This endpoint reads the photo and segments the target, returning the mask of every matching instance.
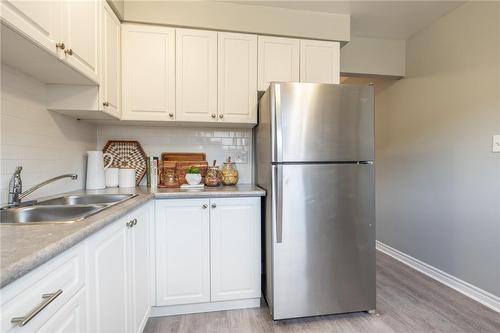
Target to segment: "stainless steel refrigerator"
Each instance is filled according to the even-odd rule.
[[[272,83],[259,102],[259,124],[255,129],[257,183],[268,191],[264,208],[265,266],[264,293],[274,320],[299,317],[374,310],[376,305],[375,268],[374,128],[373,87],[367,86],[297,83]]]

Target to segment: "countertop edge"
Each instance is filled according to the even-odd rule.
[[[202,191],[164,192],[149,189],[145,190],[140,188],[136,188],[137,196],[97,214],[91,217],[85,222],[75,222],[87,224],[76,231],[31,254],[17,260],[8,266],[1,269],[0,273],[0,289],[5,287],[34,270],[45,263],[56,257],[85,239],[119,219],[135,209],[152,200],[185,199],[208,198],[231,198],[254,197],[261,197],[266,196],[266,191],[255,185],[249,185],[253,188],[236,188],[230,191],[211,190],[207,188]],[[22,228],[25,226],[10,226],[14,228]],[[82,191],[75,191],[76,194]]]
[[[24,276],[77,244],[127,214],[131,211],[141,206],[154,199],[153,194],[142,194],[122,204],[115,207],[111,207],[107,213],[112,213],[107,216],[100,216],[97,213],[94,218],[98,218],[98,220],[90,222],[88,225],[40,250],[35,254],[20,259],[9,266],[2,269],[2,273],[0,277],[0,289],[6,287],[11,283]],[[24,227],[22,226],[14,226],[17,227]]]

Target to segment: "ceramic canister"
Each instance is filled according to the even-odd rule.
[[[105,183],[106,187],[118,187],[119,183],[119,169],[117,168],[107,168],[105,171]]]
[[[119,187],[124,188],[129,188],[134,187],[136,186],[135,179],[135,169],[131,168],[120,168],[119,171]]]

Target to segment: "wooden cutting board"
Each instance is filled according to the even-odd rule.
[[[161,160],[164,161],[205,161],[206,159],[206,154],[204,153],[200,153],[178,152],[166,152],[161,154]]]

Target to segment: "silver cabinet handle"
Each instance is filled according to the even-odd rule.
[[[109,105],[109,102],[105,101],[107,102],[103,102],[103,106],[106,107],[110,106]]]
[[[211,118],[215,119],[216,118],[216,114],[214,112],[212,115],[211,113]]]
[[[132,219],[130,222],[129,220],[126,224],[126,226],[130,228],[134,226],[134,222]]]
[[[173,113],[169,113],[169,117],[172,118],[174,117],[174,114]]]
[[[73,52],[71,48],[69,49],[65,49],[64,52],[69,55],[71,56],[73,53]]]
[[[204,209],[208,208],[208,205],[207,204],[203,204],[202,207]]]
[[[135,217],[132,221],[134,226],[137,225],[137,220]]]
[[[214,202],[211,206],[212,208],[216,208],[217,206]]]
[[[224,116],[225,115],[221,114],[219,116],[220,119],[224,118]]]
[[[65,46],[64,42],[58,42],[60,43],[56,43],[56,48],[58,48],[62,50],[66,49],[65,48]]]
[[[23,317],[16,317],[11,319],[11,323],[14,323],[21,327],[24,326],[43,310],[46,307],[52,302],[60,295],[63,293],[62,289],[60,289],[56,291],[57,292],[47,294],[43,294],[42,297],[43,301],[32,310],[29,313]]]

